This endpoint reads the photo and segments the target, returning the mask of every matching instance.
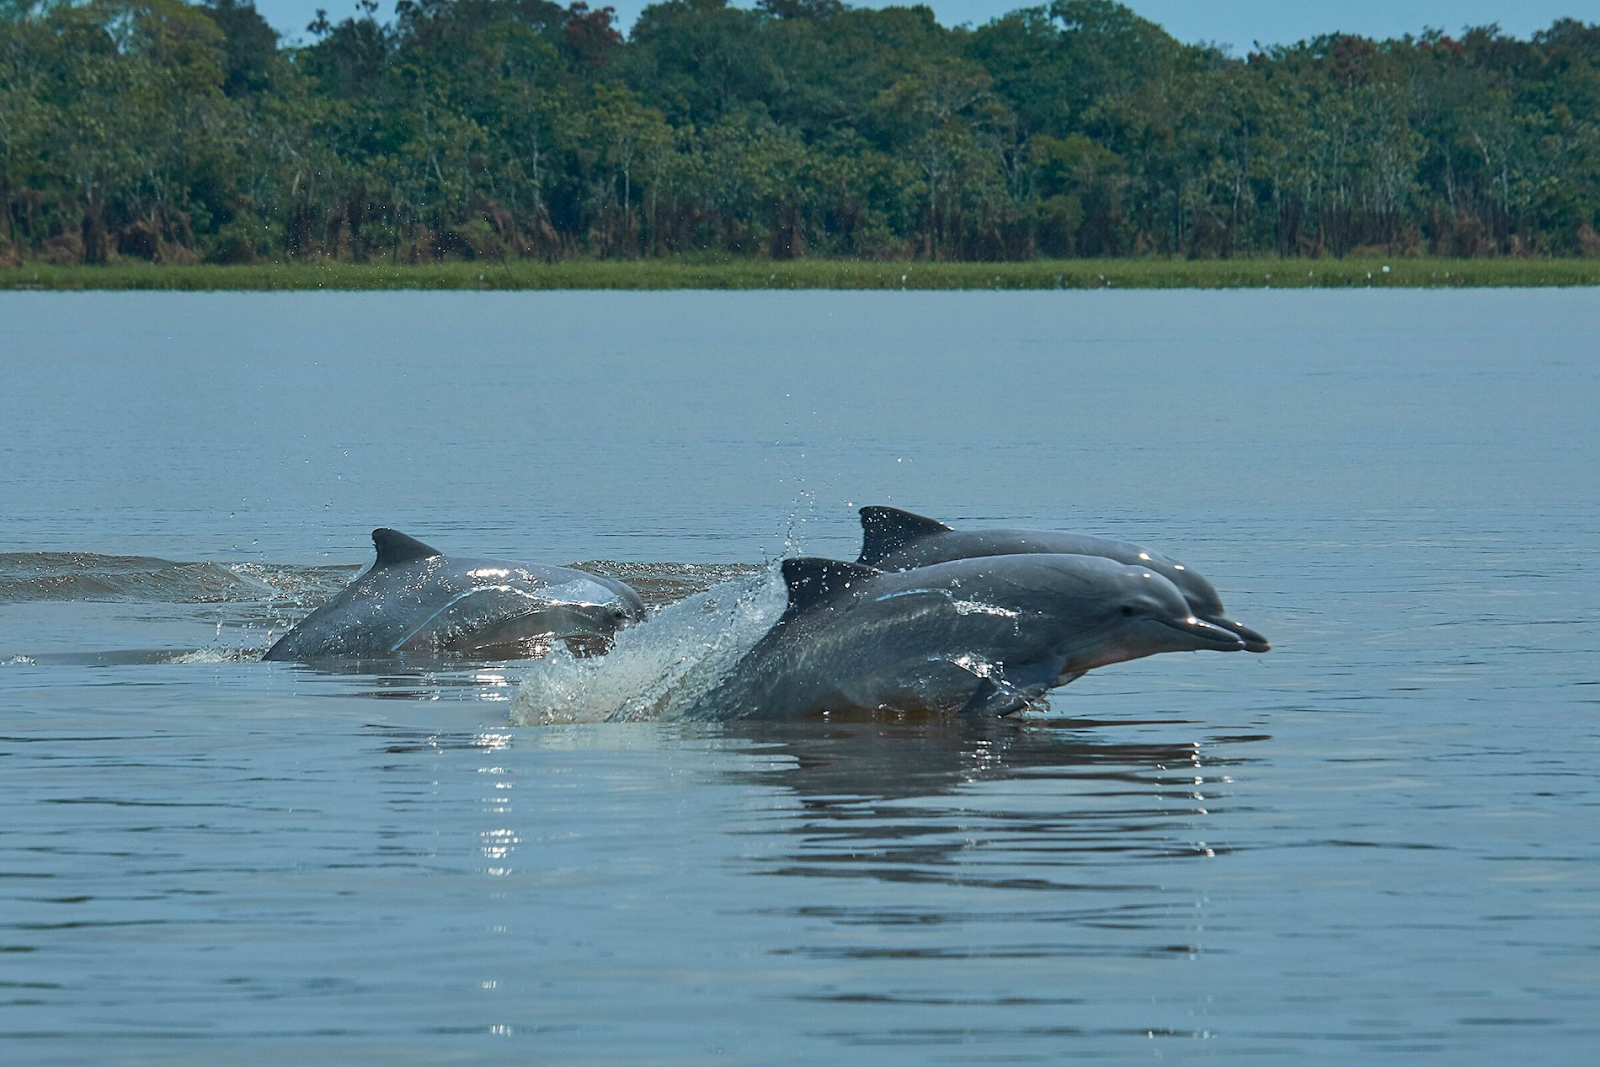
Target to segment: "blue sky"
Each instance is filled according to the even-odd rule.
[[[1564,16],[1600,23],[1600,0],[1326,0],[1316,4],[1281,0],[1132,0],[1129,6],[1185,41],[1209,41],[1230,45],[1235,54],[1244,54],[1256,40],[1267,44],[1286,43],[1328,32],[1349,32],[1377,38],[1392,37],[1434,26],[1453,33],[1468,25],[1497,23],[1507,32],[1524,37]],[[335,21],[355,12],[355,0],[256,0],[256,7],[273,26],[291,38],[302,37],[318,6],[326,9]],[[927,0],[944,24],[982,23],[1014,9],[1033,4],[1008,0]],[[630,27],[646,0],[612,0],[621,23]],[[854,0],[854,6],[887,6],[888,0]],[[392,13],[392,2],[385,0],[382,12]],[[604,0],[591,0],[592,6],[603,6]]]

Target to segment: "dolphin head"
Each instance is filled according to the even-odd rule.
[[[440,616],[447,627],[429,635],[434,645],[456,652],[500,658],[519,658],[555,639],[565,642],[575,653],[590,653],[608,650],[616,632],[643,619],[646,608],[636,592],[622,582],[603,576],[557,567],[566,580],[550,583],[545,575],[514,566],[480,562],[465,574],[476,588],[471,592],[457,596]]]
[[[1246,651],[1262,653],[1270,650],[1270,643],[1261,633],[1230,618],[1214,586],[1204,576],[1180,563],[1146,550],[1141,559],[1146,555],[1154,557],[1144,565],[1168,579],[1179,591],[1195,617],[1203,621],[1230,631],[1237,635]]]
[[[597,633],[608,634],[635,624],[645,619],[646,609],[643,601],[633,589],[621,581],[599,575],[586,575],[585,579],[560,588],[564,592],[570,590],[564,607],[576,617],[585,620]]]
[[[636,591],[624,582],[606,578],[601,580],[615,593],[615,600],[607,604],[612,618],[618,629],[643,621],[646,615],[646,606]]]
[[[1155,570],[1089,557],[1068,557],[1062,566],[1070,568],[1070,583],[1056,610],[1064,634],[1060,647],[1064,664],[1061,674],[1068,675],[1164,652],[1209,650],[1238,651],[1247,647],[1244,639],[1232,630],[1199,617],[1177,586]],[[1085,585],[1084,573],[1093,580]]]

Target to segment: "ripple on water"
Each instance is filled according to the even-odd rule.
[[[0,607],[0,1059],[8,1065],[505,1061],[916,1065],[1084,1061],[1583,1063],[1600,1044],[1597,656],[1600,652],[1593,432],[1600,366],[1590,355],[1600,291],[1443,293],[872,294],[14,295],[0,316],[48,351],[5,366],[0,540],[8,547],[100,546],[140,556],[0,556]],[[780,549],[788,506],[807,551],[850,558],[860,533],[846,500],[868,491],[966,524],[1090,530],[1170,548],[1214,579],[1231,608],[1274,638],[1269,656],[1170,656],[1093,673],[1060,693],[1050,719],[975,725],[923,720],[781,724],[577,723],[521,728],[545,714],[658,713],[755,638],[777,602],[762,584],[672,628],[639,627],[629,672],[596,680],[579,665],[402,664],[360,674],[241,662],[366,563],[369,524],[437,518],[454,546],[499,549],[533,536],[573,557],[756,559]],[[750,574],[600,562],[641,587],[654,610]],[[304,561],[344,544],[343,568],[203,563],[267,531]]]

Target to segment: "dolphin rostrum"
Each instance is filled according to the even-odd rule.
[[[616,630],[644,618],[644,605],[632,588],[617,580],[568,568],[501,561],[455,558],[393,529],[373,530],[376,559],[373,566],[295,626],[266,652],[265,660],[385,659],[410,653],[460,655],[476,658],[521,658],[535,651],[540,642],[607,643]]]
[[[884,572],[858,564],[810,558],[788,559],[781,566],[790,601],[784,615],[687,716],[720,719],[786,719],[829,711],[885,709],[1003,715],[1034,705],[1046,692],[1094,668],[1163,652],[1198,650],[1239,651],[1245,646],[1235,633],[1195,617],[1176,586],[1154,571],[1082,554],[1015,554],[953,561],[901,572]]]
[[[903,570],[957,559],[1025,553],[1069,554],[1102,557],[1155,571],[1178,587],[1196,617],[1237,633],[1247,651],[1263,653],[1272,647],[1265,636],[1229,617],[1214,586],[1196,571],[1155,550],[1129,542],[1083,534],[1007,529],[959,531],[941,522],[892,507],[870,506],[859,509],[863,528],[863,547],[858,562],[884,570]]]

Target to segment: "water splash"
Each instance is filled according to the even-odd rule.
[[[513,725],[545,725],[584,722],[674,719],[717,683],[774,624],[787,605],[787,591],[777,567],[757,574],[734,578],[661,609],[644,622],[619,634],[612,652],[601,658],[578,658],[561,649],[529,668],[509,716]]]

